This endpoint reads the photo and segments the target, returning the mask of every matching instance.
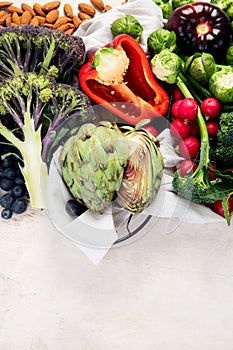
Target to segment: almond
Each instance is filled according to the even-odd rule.
[[[112,9],[113,8],[109,5],[105,5],[105,10],[106,12]]]
[[[78,17],[82,20],[87,20],[93,18],[87,14],[83,12],[78,12]]]
[[[69,29],[74,28],[74,25],[71,23],[67,23],[63,25],[62,25],[56,29],[64,32],[67,31]]]
[[[55,22],[54,25],[54,29],[56,29],[62,25],[68,23],[70,20],[70,18],[65,16],[61,16],[63,17],[59,17]]]
[[[20,8],[12,5],[13,6],[9,6],[7,9],[9,13],[11,13],[15,12],[19,14],[22,14],[23,12],[24,11]]]
[[[4,8],[12,5],[13,3],[14,2],[0,1],[0,8]]]
[[[64,12],[67,17],[71,17],[72,19],[73,15],[73,10],[71,5],[67,3],[64,5]]]
[[[24,11],[21,17],[20,22],[21,25],[25,25],[30,23],[32,19],[32,15],[31,12],[26,10],[27,11]]]
[[[14,12],[11,17],[11,22],[16,23],[14,24],[20,25],[20,19],[19,15],[15,12]]]
[[[36,15],[36,14],[32,7],[29,5],[25,3],[22,3],[21,6],[22,10],[25,11],[29,11],[33,17],[34,16]]]
[[[94,17],[94,16],[96,12],[96,11],[93,6],[90,5],[85,3],[79,3],[78,6],[78,10],[79,8],[80,12],[82,12],[90,16],[90,17]]]
[[[0,25],[4,25],[7,17],[7,14],[3,15],[0,17]]]
[[[72,35],[74,32],[74,28],[71,28],[65,31],[64,32],[65,34]]]
[[[104,4],[102,0],[90,0],[90,1],[94,7],[101,11],[104,11]]]
[[[12,15],[11,14],[7,14],[5,22],[7,28],[8,27],[11,25],[12,19]]]
[[[38,17],[39,16],[34,16],[31,21],[30,24],[36,26],[38,26],[40,23]],[[44,18],[43,16],[42,18]]]
[[[77,29],[82,22],[82,21],[78,16],[74,15],[73,18],[73,23],[76,29]]]
[[[42,6],[42,10],[46,12],[48,12],[52,10],[57,9],[60,5],[60,1],[51,1],[53,2],[49,2],[43,5]]]
[[[53,29],[53,24],[44,22],[44,23],[39,24],[44,27],[46,27],[50,29]]]
[[[0,17],[5,15],[6,13],[6,11],[2,10],[0,10]]]
[[[33,4],[33,9],[36,13],[37,15],[45,17],[46,15],[44,11],[42,10],[42,6],[40,4],[36,3]]]
[[[49,11],[47,15],[46,16],[46,22],[49,23],[53,23],[58,19],[59,15],[59,11],[56,9]]]
[[[45,17],[37,15],[37,16],[34,17],[34,19],[37,19],[40,25],[44,23],[45,23]]]

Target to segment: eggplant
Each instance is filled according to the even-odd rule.
[[[177,44],[185,55],[191,55],[197,52],[206,52],[212,54],[216,60],[216,62],[220,62],[230,43],[231,37],[231,27],[230,20],[226,13],[216,5],[202,1],[198,1],[193,3],[184,5],[174,10],[172,14],[168,18],[166,28],[170,31],[174,31],[177,36]]]

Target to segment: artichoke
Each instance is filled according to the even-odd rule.
[[[129,146],[126,141],[125,137],[116,124],[113,124],[107,121],[102,121],[97,125],[90,123],[83,124],[78,131],[76,135],[72,136],[64,145],[61,152],[60,157],[62,173],[62,177],[64,181],[74,198],[82,203],[93,212],[100,214],[108,207],[116,192],[120,187],[129,155]]]
[[[159,147],[159,142],[152,134],[144,129],[138,124],[137,124],[135,128],[129,126],[125,127],[126,131],[125,136],[129,143],[130,149],[131,150],[127,166],[125,169],[121,185],[117,192],[116,202],[127,211],[134,214],[139,214],[150,204],[160,186],[164,165],[163,159]]]

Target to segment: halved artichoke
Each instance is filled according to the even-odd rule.
[[[141,213],[145,208],[149,206],[160,186],[164,167],[164,163],[162,155],[159,149],[159,142],[151,133],[142,128],[139,125],[134,128],[129,126],[125,127],[126,132],[124,134],[129,143],[131,152],[128,161],[128,163],[124,171],[124,174],[120,188],[117,191],[117,195],[116,200],[119,205],[129,212],[135,214]]]
[[[76,200],[78,200],[94,213],[102,213],[109,205],[121,184],[125,168],[129,155],[129,147],[125,137],[116,124],[113,124],[107,121],[103,121],[96,125],[91,123],[87,123],[81,126],[77,134],[71,137],[64,145],[60,155],[60,159],[62,171],[62,176],[65,183]]]

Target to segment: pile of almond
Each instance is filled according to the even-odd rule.
[[[64,33],[72,35],[81,23],[94,17],[97,11],[101,12],[105,12],[111,9],[111,6],[107,5],[101,0],[91,0],[92,5],[85,3],[78,3],[75,10],[69,3],[65,3],[61,9],[61,1],[52,1],[41,5],[35,2],[32,6],[26,3],[22,3],[21,6],[14,6],[13,2],[5,1],[0,1],[0,27],[19,26],[28,24],[45,26],[49,28],[63,31]]]

